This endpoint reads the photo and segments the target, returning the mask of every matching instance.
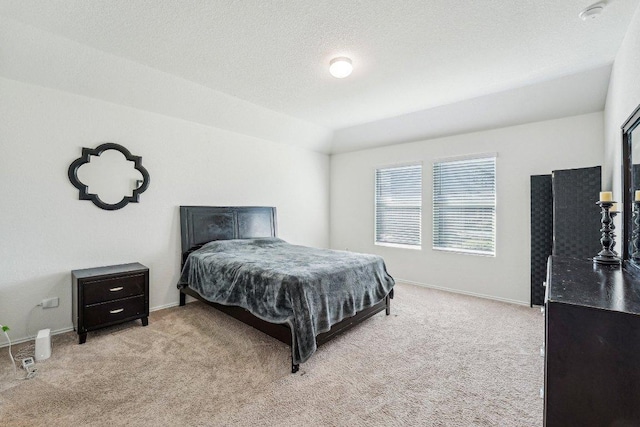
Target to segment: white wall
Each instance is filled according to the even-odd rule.
[[[57,330],[71,328],[71,270],[75,269],[138,261],[150,267],[150,307],[155,308],[178,303],[178,292],[175,286],[179,275],[180,257],[179,205],[265,205],[278,207],[279,235],[292,243],[328,247],[329,224],[328,220],[329,156],[172,117],[0,77],[0,145],[0,219],[0,324],[10,325],[12,339],[19,340],[45,327]],[[94,147],[103,142],[117,142],[139,156],[152,177],[149,189],[141,195],[140,202],[116,211],[101,210],[88,201],[78,201],[78,191],[67,179],[67,168],[81,153],[81,146]],[[36,306],[44,297],[60,297],[60,307],[44,310]]]
[[[603,113],[592,113],[584,115],[493,130],[335,155],[331,159],[331,248],[380,254],[384,257],[390,274],[397,279],[467,293],[527,304],[530,298],[530,175],[549,174],[552,170],[602,165]],[[432,213],[431,208],[432,162],[437,159],[468,154],[497,152],[497,238],[496,257],[474,256],[432,250]],[[374,245],[374,171],[376,167],[416,161],[423,161],[423,199],[422,250],[401,249]]]
[[[605,130],[605,158],[603,180],[603,188],[613,188],[617,200],[622,200],[621,178],[622,150],[621,126],[640,103],[640,6],[636,11],[615,59],[612,71],[604,114]]]

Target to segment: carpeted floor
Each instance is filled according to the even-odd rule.
[[[76,425],[155,426],[225,426],[229,425],[302,426],[542,426],[542,402],[538,394],[543,381],[543,359],[538,355],[544,328],[540,310],[402,284],[398,285],[390,317],[381,313],[319,349],[297,374],[290,374],[289,347],[201,303],[153,312],[147,328],[135,322],[89,334],[85,345],[78,345],[75,332],[54,336],[52,358],[40,364],[37,379],[14,380],[6,348],[0,349],[0,424],[4,426],[67,426]]]

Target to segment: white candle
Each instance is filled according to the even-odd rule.
[[[618,203],[613,203],[612,207],[610,208],[610,212],[618,212]]]
[[[635,193],[635,201],[640,201],[640,190],[636,190]]]
[[[610,191],[599,192],[600,196],[600,201],[603,202],[611,202],[613,199],[612,192]]]

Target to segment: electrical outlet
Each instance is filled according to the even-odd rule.
[[[54,308],[59,306],[59,298],[57,297],[52,297],[54,298],[50,298],[42,300],[42,308]]]

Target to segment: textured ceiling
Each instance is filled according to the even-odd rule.
[[[577,16],[592,0],[494,0],[476,1],[424,0],[321,0],[276,1],[258,0],[121,0],[98,1],[76,0],[1,0],[0,14],[35,27],[172,74],[270,109],[294,116],[332,129],[338,129],[436,107],[611,65],[639,0],[610,0],[600,19],[584,22]],[[338,80],[328,74],[329,59],[339,55],[352,57],[355,69],[349,78]]]

